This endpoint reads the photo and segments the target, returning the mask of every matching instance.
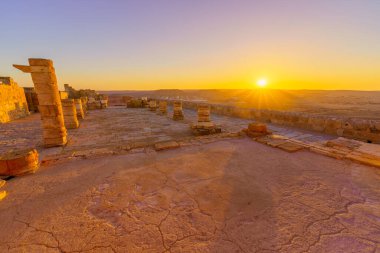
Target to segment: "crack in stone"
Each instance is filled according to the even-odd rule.
[[[60,245],[60,243],[58,239],[53,232],[37,228],[31,225],[30,224],[30,223],[14,218],[14,221],[24,224],[28,227],[34,229],[36,231],[46,233],[50,235],[56,242],[57,243],[57,247],[51,246],[51,248],[55,248],[59,250],[59,252],[66,252],[64,251],[63,251]]]

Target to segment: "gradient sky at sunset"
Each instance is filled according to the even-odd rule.
[[[183,0],[1,0],[0,45],[0,75],[11,76],[22,86],[31,86],[31,77],[11,67],[13,63],[26,64],[29,57],[49,58],[54,60],[60,86],[67,82],[77,88],[92,88],[101,90],[160,89],[252,88],[258,78],[268,78],[270,88],[281,89],[341,89],[380,90],[380,1],[372,0]]]

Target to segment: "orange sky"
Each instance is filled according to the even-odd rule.
[[[321,89],[380,90],[380,1],[327,0],[313,1],[294,0],[290,1],[269,0],[263,1],[247,0],[231,1],[225,0],[161,1],[113,1],[91,0],[76,1],[72,0],[51,2],[47,0],[17,0],[1,3],[7,11],[3,13],[2,36],[9,39],[2,40],[0,64],[0,75],[11,76],[22,86],[31,86],[31,78],[12,68],[12,64],[26,64],[28,57],[49,58],[54,61],[60,87],[66,82],[76,88],[91,88],[99,90],[187,89],[236,89],[255,88],[257,79],[268,78],[268,88],[279,89]]]

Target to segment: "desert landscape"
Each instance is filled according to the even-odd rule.
[[[161,0],[131,1],[80,1],[14,0],[2,2],[2,48],[4,52],[0,58],[0,253],[108,253],[380,253],[380,81],[379,4],[373,1],[279,1],[273,0],[203,1],[167,1]]]

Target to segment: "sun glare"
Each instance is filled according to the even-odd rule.
[[[267,86],[267,80],[265,79],[259,79],[256,84],[258,87],[263,88]]]

